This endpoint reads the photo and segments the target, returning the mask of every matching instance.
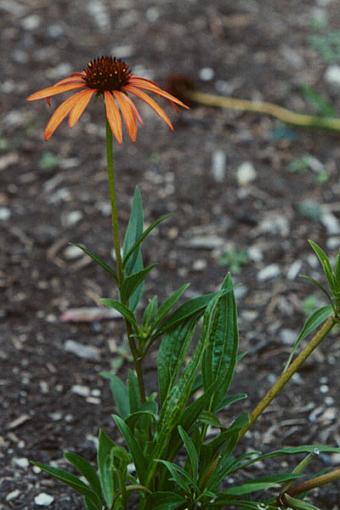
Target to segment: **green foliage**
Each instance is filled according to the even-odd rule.
[[[311,240],[309,242],[314,252],[318,259],[323,271],[328,286],[325,287],[315,280],[307,276],[306,278],[322,290],[327,297],[336,316],[340,314],[340,251],[338,252],[333,269],[330,259],[324,251],[318,244]]]
[[[314,35],[310,37],[310,44],[312,48],[316,50],[325,63],[330,64],[340,63],[340,31],[333,31],[320,35]]]
[[[40,159],[38,164],[40,169],[45,170],[45,171],[52,170],[56,168],[60,165],[60,157],[55,154],[49,151],[45,151],[42,155]]]
[[[220,257],[219,262],[222,266],[226,266],[232,274],[239,274],[241,271],[243,266],[249,262],[249,258],[247,250],[231,249],[224,252],[222,256]]]
[[[105,270],[114,280],[117,284],[117,275],[115,269],[112,268],[110,264],[109,264],[105,261],[97,254],[93,251],[81,244],[72,244],[82,250],[85,254],[91,258],[94,262]]]
[[[271,452],[245,451],[241,444],[242,432],[251,422],[251,416],[243,412],[227,421],[221,412],[246,398],[244,393],[230,393],[234,373],[240,357],[238,352],[239,340],[236,305],[233,284],[230,274],[225,277],[219,290],[178,303],[189,285],[183,285],[160,304],[157,295],[150,298],[143,312],[137,309],[143,294],[144,279],[155,265],[143,266],[142,243],[164,217],[143,230],[143,210],[139,189],[135,192],[123,250],[123,281],[119,282],[119,299],[106,298],[102,300],[105,305],[119,311],[128,325],[128,335],[136,370],[129,370],[126,382],[112,372],[102,373],[110,382],[116,414],[112,415],[115,436],[120,435],[119,446],[103,431],[99,433],[96,467],[74,452],[67,452],[64,457],[81,476],[76,475],[63,469],[37,464],[44,471],[71,487],[83,496],[86,510],[125,510],[133,507],[142,510],[212,510],[220,508],[236,508],[246,510],[275,510],[287,508],[312,510],[316,508],[302,498],[293,498],[286,492],[296,480],[304,477],[305,468],[322,453],[340,453],[340,448],[318,445],[280,448]],[[327,281],[327,290],[320,285],[331,303],[314,311],[306,321],[293,347],[287,366],[303,341],[332,315],[339,312],[340,280],[340,254],[336,259],[334,267],[325,253],[316,243],[310,243],[320,262]],[[150,348],[158,342],[157,364],[158,391],[147,395],[141,385],[141,364]],[[286,456],[303,456],[294,470],[278,474],[266,473],[266,461]],[[83,246],[78,246],[117,281],[115,270],[97,255]],[[260,478],[252,472],[252,467],[260,461],[263,474]],[[288,504],[278,503],[279,497]]]
[[[306,101],[311,105],[318,115],[326,117],[336,117],[336,112],[333,106],[313,88],[309,85],[303,85],[303,94]]]
[[[132,203],[130,219],[126,230],[123,248],[124,276],[128,278],[137,273],[140,273],[143,269],[143,259],[140,247],[137,243],[143,232],[144,216],[141,193],[138,187],[136,187]],[[132,311],[136,308],[143,293],[144,285],[142,280],[129,297],[129,306]],[[131,256],[128,255],[131,250]]]

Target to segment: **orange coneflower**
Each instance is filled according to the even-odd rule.
[[[45,99],[49,102],[52,96],[72,90],[80,89],[66,100],[60,104],[51,117],[45,129],[44,138],[48,140],[62,121],[69,115],[69,127],[73,127],[77,122],[85,110],[94,95],[103,96],[107,119],[114,135],[118,143],[122,143],[122,115],[129,135],[132,141],[136,141],[137,133],[137,121],[142,124],[142,120],[137,108],[129,95],[136,96],[150,106],[171,129],[173,129],[172,123],[165,112],[145,91],[151,92],[168,100],[171,104],[180,106],[184,108],[188,108],[185,104],[170,94],[158,87],[154,82],[132,74],[128,66],[120,59],[113,57],[101,57],[90,61],[82,72],[76,72],[59,81],[54,85],[36,92],[26,99],[30,101]]]

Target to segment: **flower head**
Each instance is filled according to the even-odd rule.
[[[77,123],[93,96],[102,96],[105,104],[106,116],[112,131],[118,143],[122,143],[123,139],[122,126],[122,117],[131,141],[135,142],[137,137],[138,122],[142,125],[143,121],[132,98],[136,97],[148,104],[173,131],[173,126],[168,116],[155,100],[148,95],[146,91],[167,99],[174,106],[180,106],[189,109],[184,103],[172,95],[158,87],[153,81],[134,75],[125,62],[114,57],[100,57],[90,61],[82,72],[75,72],[51,86],[38,91],[30,95],[26,100],[30,101],[46,99],[50,105],[50,98],[55,95],[70,91],[77,91],[59,105],[51,117],[44,131],[44,139],[48,140],[63,120],[68,116],[69,127],[73,127]]]

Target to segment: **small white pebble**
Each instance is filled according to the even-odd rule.
[[[40,25],[41,22],[41,18],[37,15],[35,14],[31,14],[33,15],[28,16],[21,21],[21,24],[24,29],[30,31],[37,29]]]
[[[87,397],[86,399],[86,403],[87,402],[91,404],[98,405],[101,403],[101,400],[97,398],[93,397]]]
[[[52,504],[54,500],[53,496],[50,495],[46,493],[41,493],[33,499],[36,505],[41,506],[48,506]]]
[[[325,75],[325,80],[329,83],[333,84],[334,85],[340,85],[340,66],[338,65],[332,65],[327,68]]]
[[[208,81],[212,80],[215,74],[214,70],[211,68],[205,67],[200,70],[199,75],[200,79],[204,81]]]
[[[9,219],[11,215],[11,210],[6,207],[0,207],[0,221],[5,221]]]
[[[160,15],[160,13],[157,7],[149,7],[146,11],[146,17],[149,22],[156,22]]]
[[[257,277],[258,281],[265,281],[270,279],[275,278],[280,275],[280,269],[278,265],[276,264],[272,264],[270,265],[265,267],[258,272]]]
[[[20,492],[18,489],[15,490],[7,494],[6,499],[6,501],[10,501],[15,499],[19,496]]]
[[[285,328],[281,330],[280,335],[281,339],[285,345],[293,345],[296,340],[297,336],[297,335],[296,331],[288,328]]]
[[[333,405],[334,403],[334,398],[330,396],[326,396],[325,399],[325,404],[329,406]]]
[[[193,266],[193,270],[196,271],[202,271],[207,268],[207,264],[206,260],[202,259],[198,259],[194,261]]]
[[[249,247],[247,251],[248,251],[248,257],[254,262],[261,262],[259,261],[263,260],[263,254],[261,250],[256,246],[255,245],[250,247]]]
[[[320,388],[320,392],[324,394],[328,392],[329,390],[329,389],[328,385],[321,385]]]
[[[82,219],[83,215],[81,212],[81,211],[76,210],[68,213],[65,218],[65,226],[70,227],[68,226],[72,226],[76,224]]]
[[[26,469],[29,465],[29,460],[26,458],[14,458],[13,461],[15,465],[24,469]]]
[[[295,260],[288,269],[287,274],[287,278],[290,280],[295,280],[295,279],[298,275],[300,271],[302,266],[302,262],[299,260]]]
[[[225,177],[226,163],[226,155],[224,151],[220,150],[217,150],[213,152],[212,157],[212,161],[211,168],[214,180],[218,183],[224,182],[223,181]]]
[[[257,174],[255,169],[252,163],[248,161],[243,163],[238,167],[236,175],[237,175],[237,180],[239,185],[242,186],[246,186],[248,185],[256,179]]]
[[[69,260],[72,260],[81,257],[83,254],[83,252],[79,247],[71,245],[66,248],[65,247],[64,254],[65,258]]]
[[[88,397],[90,395],[90,391],[89,387],[81,385],[73,385],[71,389],[72,393],[76,394],[76,395],[84,397]]]

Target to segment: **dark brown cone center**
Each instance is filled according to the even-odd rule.
[[[100,57],[89,62],[84,70],[85,75],[84,80],[88,87],[98,90],[100,93],[107,91],[120,90],[123,86],[127,84],[131,75],[131,71],[125,62],[115,57]]]

